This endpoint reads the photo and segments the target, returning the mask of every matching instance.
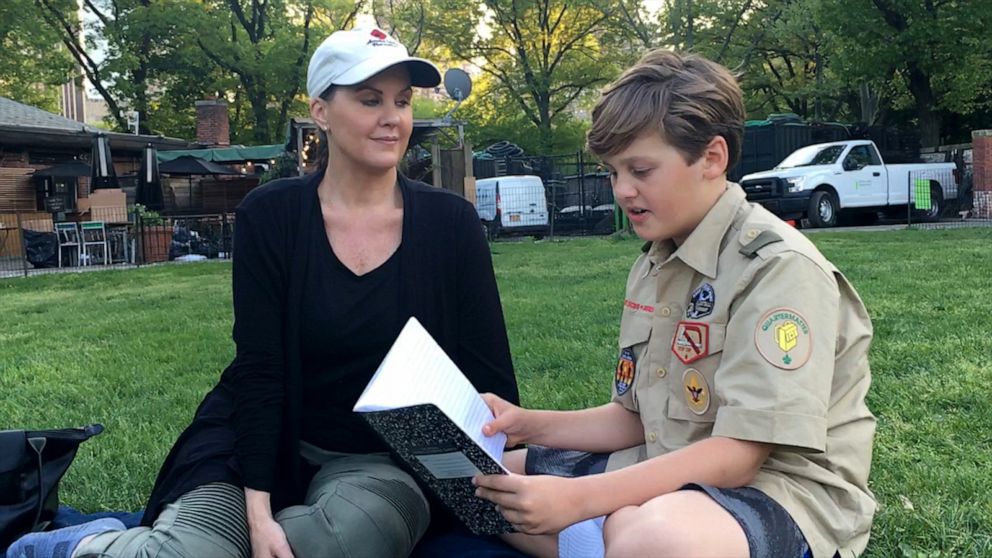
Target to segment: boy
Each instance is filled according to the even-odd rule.
[[[630,271],[622,313],[612,402],[598,408],[558,412],[521,409],[489,394],[485,397],[496,415],[484,433],[506,432],[510,445],[529,443],[529,450],[508,454],[507,465],[520,475],[476,477],[479,495],[498,504],[505,517],[522,533],[506,536],[512,545],[536,555],[823,557],[860,555],[867,544],[875,503],[867,485],[875,420],[864,402],[870,381],[867,355],[872,333],[868,315],[858,295],[838,270],[802,235],[759,206],[748,203],[741,188],[725,179],[740,153],[744,114],[740,87],[725,68],[695,55],[653,50],[606,89],[593,112],[587,146],[609,166],[615,198],[646,245]]]

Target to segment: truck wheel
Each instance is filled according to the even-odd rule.
[[[836,225],[838,216],[838,204],[834,197],[828,192],[823,190],[814,192],[810,199],[807,212],[807,216],[812,227],[817,228],[828,228]]]
[[[915,211],[915,216],[919,219],[926,222],[934,222],[939,220],[945,208],[942,189],[938,184],[931,183],[930,193],[931,197],[931,207],[927,210],[919,210]]]

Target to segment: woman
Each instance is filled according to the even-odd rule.
[[[319,173],[276,181],[252,191],[237,209],[233,278],[236,356],[173,449],[161,470],[140,528],[124,530],[113,519],[26,537],[9,549],[14,557],[31,545],[36,557],[55,555],[59,543],[77,556],[230,556],[234,557],[407,556],[426,530],[430,517],[428,502],[414,481],[389,458],[386,447],[351,409],[407,319],[416,316],[480,391],[491,391],[516,402],[518,397],[491,260],[473,205],[455,195],[408,179],[396,171],[412,132],[412,87],[436,87],[441,77],[432,63],[408,56],[407,49],[377,28],[332,33],[317,49],[310,62],[307,79],[311,116],[321,131],[320,145],[326,150]]]

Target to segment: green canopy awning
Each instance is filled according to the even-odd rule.
[[[192,156],[203,160],[220,163],[234,163],[250,161],[263,161],[276,159],[285,154],[285,144],[275,144],[273,145],[251,146],[237,146],[222,148],[187,150],[159,151],[157,156],[159,163],[167,162],[183,156]]]

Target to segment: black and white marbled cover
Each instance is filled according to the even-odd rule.
[[[502,474],[504,469],[496,462],[434,404],[424,404],[382,411],[360,413],[370,425],[397,454],[429,490],[455,514],[471,532],[481,535],[509,533],[515,530],[496,509],[495,504],[475,496],[475,490],[470,477],[443,479],[435,477],[415,456],[462,452],[483,474]]]

